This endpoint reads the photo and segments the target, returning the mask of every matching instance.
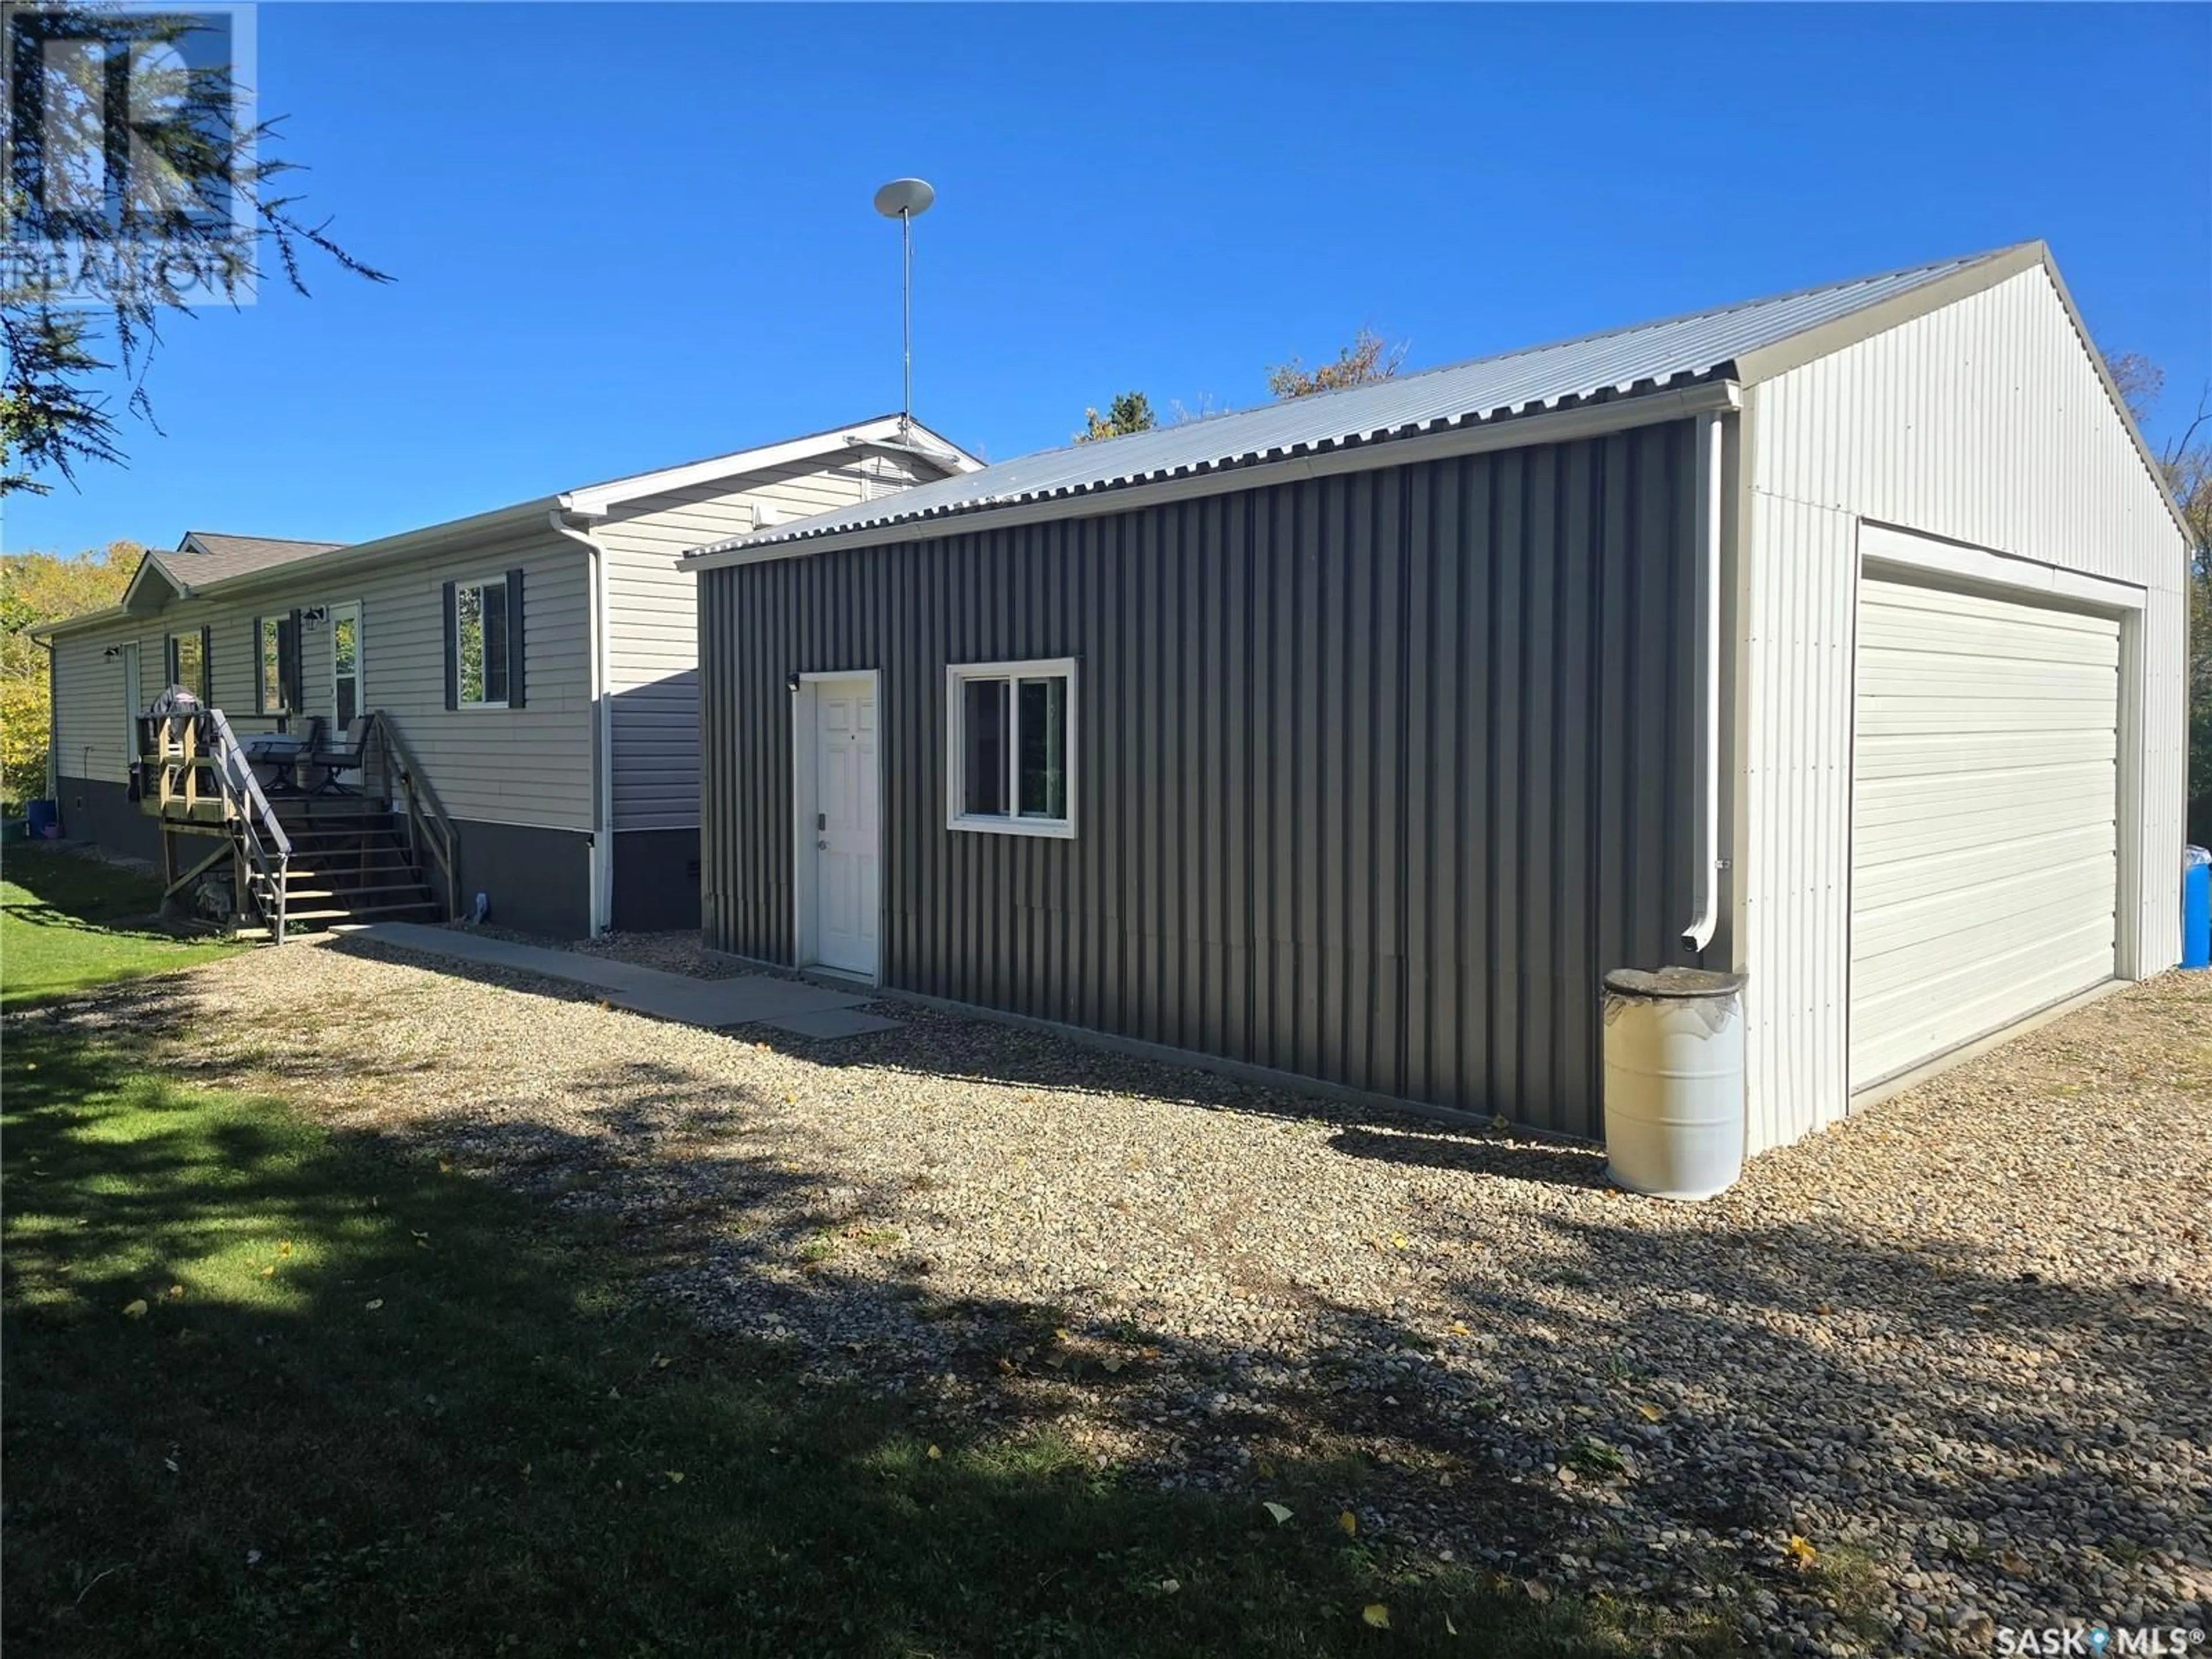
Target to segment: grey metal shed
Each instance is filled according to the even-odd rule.
[[[1925,319],[2033,279],[2062,322],[2074,314],[2041,245],[2034,243],[1017,460],[698,550],[702,763],[702,915],[711,948],[1091,1030],[1368,1096],[1598,1133],[1597,981],[1606,968],[1697,961],[1752,974],[1754,1090],[1829,1063],[1818,988],[1851,938],[1848,913],[1832,946],[1775,930],[1807,855],[1777,850],[1787,813],[1837,820],[1806,836],[1849,845],[1850,765],[1833,788],[1832,722],[1851,719],[1850,646],[1793,664],[1765,622],[1797,578],[1759,570],[1758,467],[1808,433],[1758,424],[1759,397]],[[1754,1101],[1753,1149],[1792,1139],[1846,1109],[1851,1080],[1820,1071],[1800,1102]],[[2130,501],[2155,499],[2135,434],[2075,333],[2066,368],[2133,451]],[[1778,743],[1756,711],[1822,676],[1841,682],[1807,717],[1803,756]],[[2171,962],[2173,944],[2132,915],[2112,977]],[[2135,525],[2135,565],[2169,560],[2176,532]],[[2142,661],[2174,650],[2160,599]],[[2155,796],[2163,756],[2130,786]]]

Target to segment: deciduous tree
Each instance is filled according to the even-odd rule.
[[[1268,369],[1268,386],[1273,397],[1284,400],[1392,379],[1398,372],[1408,350],[1406,342],[1389,343],[1372,329],[1362,326],[1351,343],[1341,349],[1334,360],[1308,370],[1298,357]]]
[[[70,556],[36,551],[0,556],[0,793],[11,805],[44,794],[52,720],[47,650],[30,637],[31,630],[43,624],[106,607],[118,602],[144,550],[136,543],[118,540],[106,547]]]
[[[2206,388],[2189,423],[2164,447],[2158,458],[2191,535],[2188,574],[2189,639],[2187,678],[2189,736],[2189,793],[2198,834],[2212,834],[2212,388]],[[2164,370],[2142,354],[2124,353],[2106,358],[2114,382],[2139,428],[2144,426],[2165,386]]]

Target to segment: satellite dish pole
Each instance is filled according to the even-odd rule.
[[[872,202],[878,213],[901,222],[902,246],[902,398],[901,417],[901,436],[910,439],[912,422],[911,365],[911,228],[913,217],[928,210],[934,201],[934,189],[923,179],[905,177],[884,185],[875,194]]]

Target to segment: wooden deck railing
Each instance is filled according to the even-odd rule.
[[[282,943],[285,933],[286,875],[293,844],[272,809],[246,753],[220,708],[147,717],[157,812],[165,822],[219,825],[228,831],[229,849],[240,862],[237,894],[251,902],[275,941]],[[221,859],[225,849],[218,849],[170,883],[165,897],[175,895]]]
[[[437,875],[436,889],[449,921],[460,916],[458,834],[421,764],[390,714],[374,710],[362,740],[364,787],[379,786],[383,797],[401,812],[409,853],[417,867],[434,868]]]

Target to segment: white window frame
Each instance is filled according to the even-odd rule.
[[[214,707],[212,678],[206,662],[207,635],[202,629],[193,628],[180,633],[170,633],[164,637],[164,684],[183,684],[180,642],[188,639],[202,654],[197,684],[187,688],[199,696],[205,706]]]
[[[283,616],[280,614],[257,615],[252,621],[252,653],[256,685],[256,712],[263,717],[285,715],[294,712],[286,708],[287,696],[282,647]],[[267,682],[268,665],[264,654],[264,630],[270,628],[276,629],[276,696],[271,700]]]
[[[459,609],[462,596],[471,591],[485,592],[495,587],[501,592],[503,617],[507,598],[508,583],[505,573],[480,579],[456,579],[454,585],[454,679],[456,707],[459,711],[504,710],[509,707],[509,698],[471,701],[465,696],[462,658],[463,641]],[[512,641],[512,620],[506,621],[510,652]],[[513,665],[510,658],[507,665],[510,689],[512,684]],[[480,602],[480,627],[483,609]]]
[[[1079,808],[1079,679],[1076,658],[1064,658],[951,665],[946,668],[946,823],[949,830],[1066,839],[1075,837]],[[970,680],[1009,680],[1053,677],[1065,678],[1067,733],[1066,817],[1055,819],[1021,817],[1017,812],[1003,817],[967,814],[960,807],[965,798],[963,687]],[[1007,742],[1007,799],[1011,806],[1018,803],[1019,697],[1010,687]]]

